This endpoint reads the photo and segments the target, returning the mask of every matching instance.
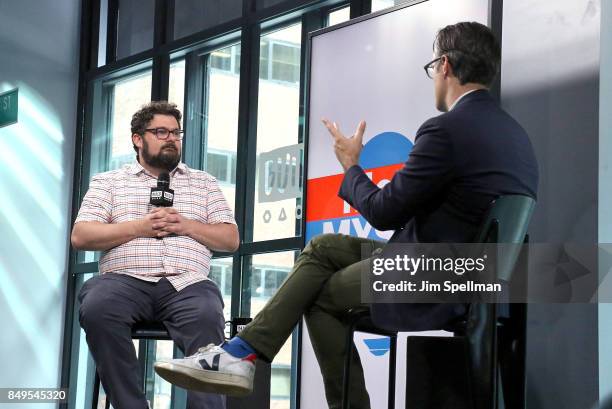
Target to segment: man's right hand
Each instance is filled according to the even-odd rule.
[[[167,236],[171,233],[162,230],[166,225],[165,216],[166,218],[166,212],[157,210],[157,207],[140,219],[136,221],[136,235],[139,237],[162,238]]]
[[[71,234],[71,242],[75,249],[82,250],[98,250],[105,251],[140,237],[157,238],[163,238],[173,233],[162,230],[168,223],[165,218],[174,213],[164,208],[155,208],[141,219],[126,222],[116,223],[104,223],[96,221],[88,221],[76,223]]]

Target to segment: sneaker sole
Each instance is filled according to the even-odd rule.
[[[206,392],[222,394],[233,396],[244,396],[252,393],[253,385],[247,378],[235,375],[195,369],[177,365],[170,363],[164,362],[154,364],[154,369],[162,378],[175,385],[185,389]]]

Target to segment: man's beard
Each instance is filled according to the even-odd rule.
[[[152,167],[172,171],[180,162],[181,155],[173,143],[166,144],[161,147],[159,153],[156,155],[151,155],[149,151],[147,142],[143,139],[143,143],[142,156],[145,163]]]

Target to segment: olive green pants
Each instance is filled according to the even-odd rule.
[[[361,304],[361,267],[368,260],[362,260],[362,245],[370,246],[367,255],[383,246],[383,242],[357,238],[339,234],[323,234],[312,239],[298,257],[291,272],[281,286],[259,314],[237,335],[247,342],[264,358],[271,361],[290,335],[302,316],[304,315],[312,344],[323,376],[326,396],[330,409],[340,408],[342,395],[343,365],[347,351],[346,344],[348,326],[344,318],[349,309],[367,305]],[[370,404],[364,381],[363,372],[358,354],[354,354],[354,360],[351,365],[350,401],[352,408],[369,408]]]

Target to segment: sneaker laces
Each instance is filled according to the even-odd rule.
[[[212,350],[214,350],[218,348],[220,349],[221,348],[212,343],[210,344],[206,345],[208,346],[200,347],[197,352],[197,353],[201,353],[208,352]]]

